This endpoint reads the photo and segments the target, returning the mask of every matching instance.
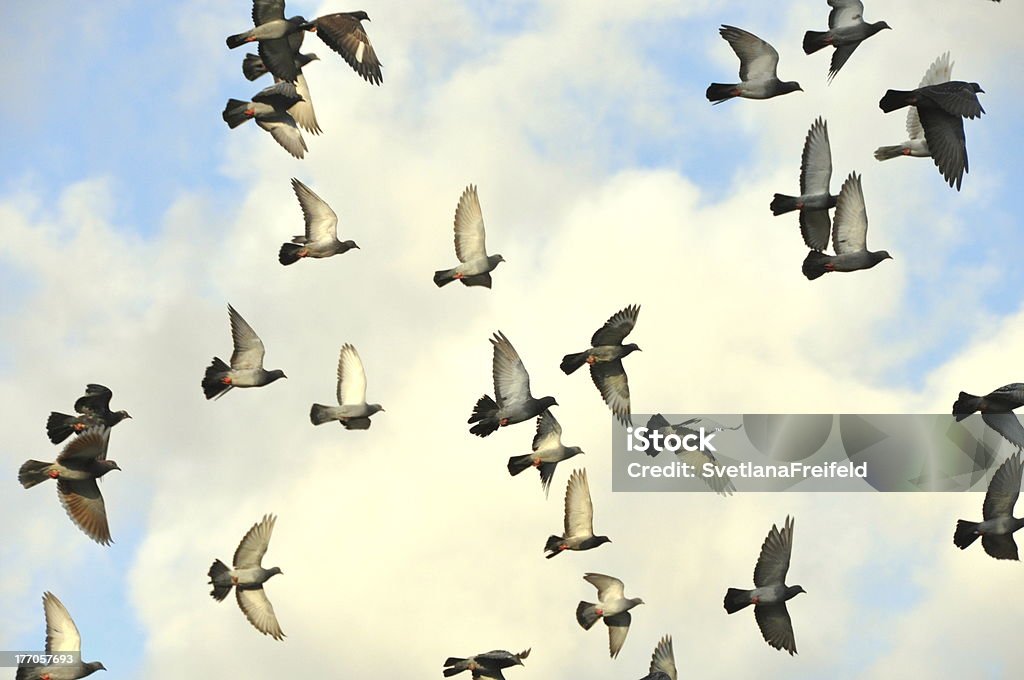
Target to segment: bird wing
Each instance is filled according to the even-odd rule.
[[[536,452],[542,449],[546,449],[555,447],[560,444],[561,439],[562,429],[558,421],[548,409],[544,409],[546,410],[537,418],[536,431],[532,444],[532,450]]]
[[[57,458],[57,462],[64,464],[71,463],[83,464],[96,460],[105,460],[109,441],[109,428],[91,428],[84,432],[78,437],[73,439],[66,445],[61,453]]]
[[[94,384],[87,385],[85,394],[77,399],[74,405],[75,412],[82,414],[94,414],[103,416],[110,412],[109,406],[112,396],[112,391],[108,388],[102,385]]]
[[[234,348],[230,363],[232,369],[255,369],[262,368],[265,351],[264,344],[251,327],[233,307],[229,305],[229,316]]]
[[[283,81],[295,84],[301,71],[295,62],[294,53],[287,37],[258,41],[258,53],[267,69],[275,76]]]
[[[252,18],[254,25],[258,26],[271,21],[284,19],[285,0],[253,0]]]
[[[292,186],[303,213],[305,225],[305,234],[307,242],[336,239],[338,218],[336,214],[329,205],[307,186],[296,178],[291,178]]]
[[[829,193],[832,170],[832,161],[830,143],[828,133],[827,124],[820,116],[812,125],[807,134],[802,154],[800,182],[800,190],[802,195],[820,195]]]
[[[918,89],[918,93],[928,98],[943,110],[952,115],[974,119],[981,116],[984,112],[976,93],[966,82],[952,81]]]
[[[608,628],[609,636],[609,647],[611,658],[616,658],[623,645],[628,633],[631,620],[631,613],[627,611],[609,617],[605,617],[604,621]]]
[[[993,534],[986,534],[982,536],[982,544],[985,552],[995,559],[1019,560],[1018,549],[1012,534],[1005,534],[1001,535]]]
[[[938,57],[927,69],[918,86],[920,88],[950,81],[953,64],[949,59],[949,53],[947,52]],[[916,106],[909,106],[906,127],[909,139],[914,140],[924,138],[924,133]]]
[[[95,541],[103,545],[108,545],[112,542],[106,515],[104,501],[95,479],[73,480],[60,479],[57,486],[59,499],[66,512],[73,522],[87,535]]]
[[[590,371],[592,380],[613,413],[624,425],[628,425],[631,411],[628,379],[620,359],[609,362],[598,362],[590,365]]]
[[[795,637],[793,632],[791,619],[785,603],[762,605],[755,605],[755,618],[765,641],[774,648],[787,651],[791,655],[796,653]]]
[[[267,597],[263,587],[252,589],[236,589],[236,597],[239,607],[253,626],[262,633],[269,635],[278,641],[285,637],[278,622],[272,605]]]
[[[832,222],[827,209],[825,210],[800,210],[799,215],[799,222],[802,236],[806,245],[813,250],[822,251],[827,249],[832,229]]]
[[[555,471],[557,467],[557,463],[541,463],[538,469],[543,490],[546,498],[549,496],[550,489]]]
[[[312,134],[317,135],[322,132],[318,124],[312,102],[308,84],[304,76],[300,71],[297,76],[295,83],[297,93],[302,99],[291,106],[288,110],[289,115],[291,115],[298,125]],[[305,31],[300,31],[293,35],[302,35]]]
[[[471,185],[464,190],[460,198],[454,217],[454,239],[456,255],[460,262],[465,262],[487,257],[485,242],[485,228],[477,191],[475,185]]]
[[[340,351],[337,373],[338,378],[337,387],[337,394],[339,405],[352,405],[365,404],[366,384],[367,386],[365,371],[360,358],[354,346],[350,344],[345,344]]]
[[[593,536],[593,509],[586,469],[576,469],[572,474],[567,484],[564,507],[564,537],[588,537]]]
[[[611,316],[600,329],[593,334],[591,341],[593,347],[612,345],[619,345],[633,329],[636,323],[640,307],[636,305],[630,305]]]
[[[1021,454],[1019,451],[1007,459],[995,473],[989,485],[983,504],[983,518],[987,520],[999,517],[1010,517],[1020,492],[1023,468]]]
[[[750,32],[728,25],[723,25],[720,30],[720,35],[727,40],[740,61],[739,76],[743,82],[771,79],[776,78],[776,71],[779,58],[778,52],[768,43]]]
[[[624,585],[622,581],[617,578],[597,573],[586,573],[583,578],[589,583],[598,589],[598,600],[603,603],[612,600],[624,599]]]
[[[63,652],[81,652],[81,637],[78,629],[66,608],[60,600],[49,591],[43,594],[44,613],[46,624],[46,644],[45,651],[49,654],[57,654]]]
[[[828,77],[829,82],[834,78],[859,46],[860,42],[849,43],[835,48],[832,57]]]
[[[1012,383],[1003,386],[989,393],[985,398],[990,409],[992,405],[991,402],[997,400],[1005,403],[1006,407],[1009,409],[1017,408],[1024,405],[1024,383]]]
[[[524,403],[531,398],[529,376],[519,355],[507,338],[499,330],[490,341],[493,347],[492,374],[496,400],[500,408],[506,403]]]
[[[275,516],[267,514],[263,517],[262,521],[254,524],[240,542],[233,556],[233,567],[238,568],[247,568],[260,567],[262,559],[268,548],[276,520]]]
[[[649,671],[650,674],[661,672],[665,674],[672,680],[677,680],[677,671],[674,660],[673,644],[671,636],[666,635],[658,643],[652,655]]]
[[[378,85],[382,82],[381,65],[366,33],[359,20],[345,13],[338,13],[319,17],[315,22],[317,35],[333,50],[343,57],[348,64],[366,81]]]
[[[969,170],[969,165],[962,117],[934,107],[918,107],[918,112],[926,141],[935,165],[951,187],[955,186],[959,190],[964,172]]]
[[[257,122],[263,129],[267,130],[278,143],[294,157],[299,159],[303,158],[308,148],[294,119],[286,112],[282,112],[257,118]]]
[[[982,418],[985,423],[1008,441],[1019,449],[1024,448],[1024,429],[1017,415],[1011,412],[1005,413],[993,412],[989,411],[982,413]]]
[[[836,211],[833,227],[833,246],[837,255],[866,251],[866,235],[868,224],[860,175],[852,172],[843,185],[837,200]]]
[[[829,18],[829,28],[833,30],[843,28],[849,28],[864,23],[862,15],[863,11],[863,3],[859,0],[828,0],[828,4],[833,8],[830,13]]]
[[[295,85],[291,82],[278,79],[275,83],[263,89],[251,98],[253,102],[262,103],[272,107],[279,111],[286,110],[302,99]]]
[[[763,544],[760,555],[755,568],[753,580],[756,587],[760,587],[778,584],[784,584],[790,563],[793,535],[793,519],[787,515],[783,530],[779,530],[774,523]]]

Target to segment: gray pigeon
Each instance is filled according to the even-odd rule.
[[[665,635],[658,643],[653,653],[650,665],[649,674],[640,680],[677,680],[677,672],[675,664],[672,640],[671,636]]]
[[[455,237],[454,238],[456,255],[461,264],[454,269],[436,271],[432,279],[439,288],[452,281],[460,280],[464,286],[483,286],[489,289],[492,284],[491,273],[505,259],[499,254],[487,256],[485,241],[485,229],[476,186],[470,185],[463,192],[455,213],[454,224]]]
[[[223,601],[234,586],[238,604],[248,620],[259,631],[281,641],[285,636],[280,627],[272,605],[266,595],[263,584],[275,575],[283,573],[279,567],[263,568],[261,562],[268,548],[276,518],[272,515],[265,515],[260,523],[254,524],[241,541],[233,557],[233,570],[218,559],[214,561],[208,573],[213,588],[210,594],[216,601]]]
[[[314,403],[311,409],[310,418],[313,425],[320,425],[332,421],[338,421],[348,430],[368,430],[371,424],[370,416],[385,409],[379,404],[366,404],[366,377],[362,362],[354,346],[345,343],[340,350],[337,372],[337,397],[339,406],[327,406]]]
[[[829,16],[829,30],[824,32],[816,31],[806,31],[803,41],[803,50],[808,56],[829,45],[835,48],[827,80],[832,80],[861,43],[882,30],[892,28],[885,22],[866,23],[863,18],[863,3],[859,0],[828,0],[828,4],[833,8]]]
[[[585,630],[589,630],[598,619],[603,619],[609,631],[609,646],[611,658],[616,658],[627,636],[631,620],[630,609],[645,602],[639,598],[624,598],[624,583],[617,578],[597,573],[586,573],[583,578],[598,589],[598,604],[582,601],[577,605],[576,615],[577,621]]]
[[[535,399],[530,392],[529,376],[519,355],[504,334],[499,331],[489,340],[493,347],[492,370],[495,399],[486,394],[477,401],[468,423],[476,423],[469,432],[481,437],[486,437],[501,427],[526,421],[536,417],[551,406],[557,405],[555,398],[550,396]]]
[[[740,60],[739,76],[742,82],[735,84],[711,83],[706,92],[707,99],[715,104],[719,104],[732,98],[738,97],[750,99],[768,99],[802,89],[797,82],[783,82],[777,78],[778,53],[770,44],[751,33],[729,25],[721,25],[720,34],[730,45]]]
[[[337,239],[337,229],[338,217],[328,204],[299,180],[292,178],[291,183],[303,213],[306,233],[293,237],[292,242],[283,244],[279,252],[279,262],[283,265],[290,265],[303,258],[325,258],[344,253],[359,246],[352,240],[342,242]]]
[[[61,503],[71,520],[89,537],[102,545],[112,544],[103,498],[96,481],[112,470],[121,470],[116,462],[106,458],[109,439],[109,429],[101,427],[87,430],[67,444],[55,462],[51,463],[29,459],[19,468],[18,480],[25,489],[31,488],[49,479],[57,479],[57,491]]]
[[[367,82],[378,85],[382,83],[381,64],[360,21],[371,21],[365,11],[355,11],[329,14],[301,24],[299,28],[316,33],[327,46],[344,58],[347,63]]]
[[[957,422],[961,421],[976,411],[981,412],[983,421],[1019,449],[1024,448],[1024,428],[1012,410],[1024,406],[1024,383],[1012,383],[999,388],[982,397],[977,396],[961,391],[952,408],[952,412]]]
[[[879,147],[874,153],[875,158],[880,161],[886,160],[902,156],[919,157],[930,157],[931,155],[916,107],[910,106],[908,110],[906,124],[908,139],[900,145],[886,146]],[[925,73],[918,87],[921,88],[950,81],[953,64],[949,59],[949,53],[946,52],[935,60]]]
[[[301,159],[308,149],[294,118],[287,112],[302,99],[293,83],[283,81],[263,89],[248,102],[235,99],[229,99],[222,114],[223,119],[232,130],[250,119],[255,120],[258,126],[271,134],[278,143],[295,158]]]
[[[74,409],[79,417],[51,411],[46,426],[48,437],[52,443],[59,444],[74,433],[80,433],[92,427],[102,427],[111,428],[126,418],[131,418],[130,414],[123,410],[112,412],[108,406],[113,395],[109,388],[98,384],[88,384],[84,395],[77,399],[74,405]]]
[[[984,111],[976,94],[985,92],[978,83],[970,83],[962,81],[951,81],[923,87],[910,91],[888,90],[878,104],[882,111],[888,113],[907,106],[916,107],[925,138],[935,165],[950,186],[960,190],[964,173],[969,171],[969,166],[963,122],[963,118],[980,118]]]
[[[662,414],[656,414],[651,417],[646,425],[648,431],[658,433],[663,437],[673,434],[681,438],[691,435],[699,435],[699,428],[704,427],[705,432],[718,432],[739,429],[742,425],[728,427],[699,418],[692,418],[675,425],[670,424]],[[700,474],[705,464],[710,463],[720,468],[718,461],[713,452],[700,450],[688,451],[681,449],[674,453],[679,460]],[[732,495],[736,490],[733,480],[723,471],[722,475],[700,476],[707,487],[717,493],[724,496]],[[652,457],[656,457],[662,450],[652,445],[645,452]]]
[[[872,252],[866,249],[866,235],[868,224],[864,199],[860,176],[852,172],[841,188],[837,202],[835,219],[832,230],[832,240],[836,255],[828,255],[815,250],[809,252],[802,265],[803,274],[810,280],[816,279],[828,272],[848,272],[869,269],[886,259],[893,259],[886,250]]]
[[[550,559],[566,550],[577,551],[586,551],[612,541],[606,536],[595,536],[593,529],[593,509],[586,469],[577,469],[572,474],[567,484],[564,506],[564,531],[562,536],[550,535],[543,550],[548,553],[545,557]]]
[[[66,608],[60,600],[50,592],[45,592],[42,598],[47,631],[46,632],[45,654],[60,656],[66,654],[80,656],[73,663],[35,666],[25,665],[19,666],[15,675],[16,680],[77,680],[88,676],[99,670],[107,670],[101,662],[81,662],[80,655],[82,650],[80,633]]]
[[[547,498],[553,476],[558,463],[583,453],[582,449],[576,446],[566,447],[561,442],[562,429],[558,421],[549,410],[545,410],[538,418],[536,432],[532,444],[532,453],[509,458],[507,466],[509,473],[514,476],[531,467],[536,467],[539,471],[542,487]]]
[[[202,383],[204,394],[208,400],[218,398],[234,387],[244,388],[264,386],[287,376],[279,369],[268,371],[263,368],[265,349],[263,343],[251,327],[229,303],[228,309],[234,348],[230,367],[216,356],[206,370]]]
[[[751,604],[755,605],[755,618],[765,641],[773,648],[787,651],[791,656],[797,653],[792,624],[785,602],[806,591],[800,586],[785,586],[785,580],[790,564],[793,536],[793,519],[787,516],[783,531],[779,530],[774,524],[763,544],[753,577],[755,589],[749,590],[729,588],[724,599],[724,607],[729,614],[739,611]]]
[[[317,122],[307,81],[301,69],[311,62],[320,58],[314,53],[304,54],[299,52],[306,32],[300,30],[289,35],[287,39],[298,73],[294,83],[297,93],[301,99],[290,107],[287,111],[298,125],[312,134],[317,135],[322,132]],[[243,60],[242,69],[244,75],[249,81],[253,81],[269,72],[261,55],[248,53]],[[283,81],[279,77],[274,76],[275,83]]]
[[[954,544],[962,550],[968,548],[980,535],[985,552],[995,559],[1019,560],[1018,549],[1012,534],[1024,526],[1024,518],[1013,518],[1013,509],[1019,496],[1024,469],[1020,450],[1001,465],[990,482],[983,504],[983,522],[975,522],[959,519],[953,537]]]
[[[527,649],[519,653],[513,654],[505,650],[496,650],[466,658],[449,657],[444,663],[443,677],[450,677],[467,670],[471,671],[471,677],[475,680],[479,678],[489,678],[495,680],[504,680],[503,669],[524,665],[522,660],[529,656],[531,650]]]
[[[634,342],[623,346],[622,342],[634,328],[640,309],[639,305],[631,305],[615,314],[592,336],[590,349],[578,353],[564,355],[559,368],[568,376],[585,364],[589,364],[592,380],[613,413],[624,425],[628,425],[631,411],[628,379],[621,362],[622,358],[640,349]]]
[[[773,215],[777,216],[795,210],[799,210],[799,223],[804,241],[809,248],[820,251],[827,248],[831,229],[831,222],[828,210],[836,206],[838,196],[830,194],[830,181],[832,173],[831,151],[826,121],[819,117],[812,125],[807,134],[803,148],[800,178],[800,196],[796,197],[776,193],[770,205]]]
[[[229,36],[226,40],[227,48],[234,49],[244,44],[255,42],[259,43],[259,55],[266,66],[276,77],[288,82],[295,82],[299,73],[288,38],[306,23],[304,17],[298,16],[286,19],[284,15],[285,0],[253,0],[252,16],[254,28],[239,34]]]

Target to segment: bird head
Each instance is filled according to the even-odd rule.
[[[887,22],[883,21],[879,21],[874,24],[875,31],[879,31],[885,29],[890,29],[891,31],[891,26]]]
[[[101,467],[97,476],[101,477],[113,470],[121,471],[121,469],[115,461],[111,460],[105,460],[101,461],[98,461]]]
[[[104,665],[100,662],[89,662],[84,665],[88,675],[99,670],[107,671]]]
[[[342,246],[346,247],[348,249],[356,248],[354,249],[360,249],[356,242],[352,240],[347,240],[342,242]]]
[[[645,604],[645,603],[642,598],[632,598],[630,601],[632,602],[634,606]]]
[[[627,350],[625,354],[627,355],[633,352],[638,351],[642,351],[640,347],[636,343],[631,343],[624,346],[624,349]]]
[[[283,371],[279,369],[275,369],[269,372],[269,377],[268,384],[277,380],[281,378],[288,378]]]
[[[791,81],[782,83],[783,94],[796,91],[800,91],[803,92],[803,90],[799,83],[795,81]]]
[[[268,578],[271,576],[283,574],[283,571],[278,567],[273,567],[267,571],[269,575]]]
[[[498,263],[505,262],[505,260],[502,255],[498,254],[494,254],[490,258],[495,265]]]
[[[793,586],[790,586],[787,588],[786,597],[787,600],[801,593],[806,593],[802,586],[797,585]]]
[[[572,457],[576,455],[583,455],[586,453],[579,447],[577,446],[567,447],[567,453],[566,458]]]
[[[541,410],[548,408],[552,406],[557,406],[558,404],[555,398],[550,396],[545,396],[539,400],[542,408]]]
[[[887,251],[883,250],[877,252],[874,254],[876,263],[888,259],[893,259],[891,255]]]
[[[121,410],[114,413],[117,418],[118,422],[125,419],[131,419],[132,417],[126,410]]]
[[[368,407],[370,414],[375,413],[379,411],[386,411],[380,404],[369,404]]]
[[[605,543],[611,543],[611,539],[607,536],[595,536],[594,538],[593,547],[601,545]]]
[[[368,14],[364,11],[361,10],[350,13],[350,16],[355,19],[360,20],[370,21]]]
[[[985,92],[977,82],[973,82],[971,83],[970,84],[970,88],[976,93],[983,93]]]

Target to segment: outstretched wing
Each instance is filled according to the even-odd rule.
[[[228,305],[229,315],[234,348],[230,364],[233,369],[256,369],[262,367],[265,353],[265,349],[261,340],[251,327],[231,305]]]
[[[251,568],[261,566],[261,561],[268,548],[276,520],[275,516],[269,514],[264,516],[261,522],[254,524],[241,541],[233,556],[233,567],[238,568]]]
[[[789,567],[792,548],[793,532],[793,519],[787,515],[784,526],[781,531],[774,525],[764,541],[759,558],[756,565],[753,578],[755,586],[760,587],[778,584],[784,584]]]

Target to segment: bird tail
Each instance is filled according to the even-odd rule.
[[[877,160],[882,161],[892,159],[903,155],[904,151],[904,145],[896,145],[894,146],[884,146],[880,147],[874,152],[874,156]]]
[[[317,426],[332,421],[334,419],[329,416],[329,407],[319,404],[314,403],[311,408],[310,415],[310,420],[312,424]]]
[[[589,630],[601,617],[597,613],[597,607],[595,604],[583,601],[580,601],[576,611],[576,618],[578,622],[584,630]]]
[[[515,476],[528,469],[533,466],[533,457],[529,454],[524,455],[509,457],[507,467],[511,476]]]
[[[234,49],[244,44],[249,41],[248,32],[231,35],[226,38],[226,43],[229,49]]]
[[[776,193],[770,205],[771,212],[776,216],[790,212],[798,209],[798,198],[792,196]]]
[[[830,260],[829,256],[817,251],[809,251],[809,252],[802,265],[802,271],[808,280],[814,280],[820,277],[826,273],[825,265]]]
[[[908,106],[910,103],[909,99],[913,93],[909,91],[891,90],[890,88],[880,100],[879,105],[882,111],[886,113]]]
[[[549,553],[545,557],[549,560],[563,551],[559,549],[563,541],[563,537],[552,535],[547,539],[544,550]]]
[[[279,252],[279,262],[283,265],[287,266],[297,262],[300,258],[298,253],[301,251],[304,246],[291,243],[283,243]]]
[[[962,550],[965,549],[975,541],[979,535],[976,531],[978,523],[972,522],[965,520],[958,520],[953,539],[954,544]]]
[[[733,588],[729,588],[724,599],[724,606],[727,612],[731,614],[741,610],[751,604],[749,591]]]
[[[809,55],[814,53],[825,47],[829,44],[827,40],[829,33],[821,31],[807,31],[804,36],[803,41],[803,49],[805,54]]]
[[[484,395],[479,399],[474,407],[471,417],[467,422],[477,424],[470,428],[470,432],[481,437],[485,437],[497,430],[499,426],[496,416],[498,408],[496,402],[488,395]]]
[[[76,418],[73,416],[56,412],[51,412],[46,424],[47,434],[50,440],[54,444],[59,444],[74,433],[74,429],[72,426]]]
[[[206,370],[204,377],[201,383],[206,399],[215,399],[221,396],[233,386],[224,383],[220,380],[231,368],[220,359],[215,356],[210,365]]]
[[[454,275],[456,270],[452,269],[447,270],[440,270],[436,271],[433,277],[433,281],[438,287],[442,287],[455,280]]]
[[[586,363],[586,361],[589,355],[589,351],[584,351],[584,352],[573,354],[568,354],[564,356],[560,364],[560,368],[567,376],[573,373]]]
[[[18,475],[18,479],[22,486],[27,489],[46,481],[49,477],[47,473],[52,464],[45,462],[34,460],[28,460],[20,467]]]
[[[445,660],[443,674],[444,677],[450,677],[458,674],[468,669],[463,665],[462,667],[458,666],[467,660],[464,658],[450,657]]]
[[[707,88],[706,95],[707,99],[715,104],[719,104],[732,98],[738,96],[737,86],[733,84],[727,84],[713,83]]]
[[[230,575],[230,569],[219,559],[214,561],[209,570],[208,575],[211,584],[213,588],[210,594],[216,601],[223,601],[231,591],[232,585]]]
[[[248,117],[245,113],[249,107],[249,102],[233,99],[229,99],[222,114],[223,119],[232,130],[247,121]]]
[[[261,57],[256,54],[249,53],[243,58],[242,69],[244,77],[249,81],[253,81],[267,73],[267,69]]]
[[[957,422],[961,421],[976,411],[981,407],[982,398],[960,391],[958,399],[953,403],[952,412]]]

